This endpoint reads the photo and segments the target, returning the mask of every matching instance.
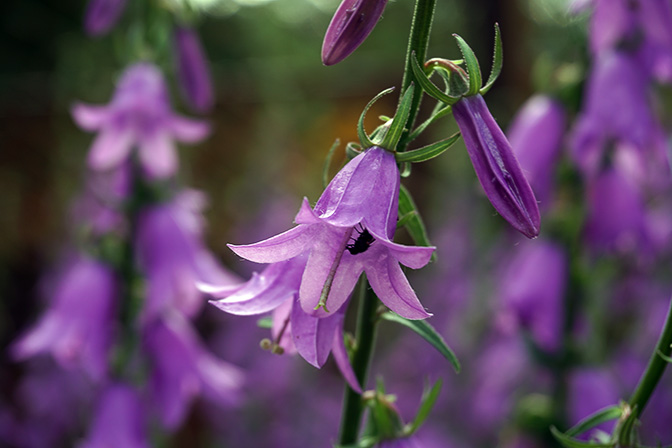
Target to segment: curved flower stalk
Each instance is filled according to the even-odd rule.
[[[211,109],[214,103],[214,95],[212,82],[206,58],[197,33],[191,28],[180,26],[175,26],[173,34],[173,40],[176,58],[176,65],[179,82],[183,96],[193,110],[203,113]]]
[[[453,113],[463,138],[473,166],[479,181],[495,210],[517,230],[530,239],[538,236],[540,228],[540,214],[537,202],[531,187],[526,179],[509,143],[501,129],[490,113],[484,100],[480,93],[473,96],[466,96],[453,105]]]
[[[238,368],[215,357],[201,344],[194,330],[184,316],[176,312],[167,312],[144,327],[143,332],[143,346],[151,362],[150,386],[151,396],[163,424],[167,429],[175,429],[182,423],[192,400],[200,396],[226,406],[238,403],[245,376]]]
[[[342,306],[350,295],[361,273],[365,272],[374,291],[383,303],[398,314],[409,319],[422,319],[430,316],[421,304],[401,269],[399,263],[414,269],[420,268],[428,263],[434,248],[402,246],[391,241],[396,227],[400,176],[393,154],[379,147],[372,147],[353,159],[333,178],[312,210],[306,198],[295,220],[298,225],[292,229],[263,241],[248,245],[228,245],[237,255],[257,263],[277,263],[308,253],[308,259],[299,290],[299,300],[304,311],[319,317],[325,317]]]
[[[220,266],[214,257],[203,245],[202,238],[203,219],[201,213],[206,201],[205,196],[200,192],[193,190],[185,190],[175,196],[171,202],[156,205],[143,209],[138,216],[137,231],[135,244],[139,264],[147,279],[147,298],[142,316],[144,321],[151,320],[166,309],[176,309],[188,317],[194,316],[201,308],[203,304],[202,295],[195,286],[196,282],[235,285],[241,284],[240,279]]]
[[[121,383],[113,383],[108,385],[100,397],[93,423],[85,440],[77,448],[104,448],[108,447],[149,448],[150,446],[145,430],[145,420],[142,401],[137,391],[128,386]]]
[[[100,262],[84,256],[80,256],[68,264],[56,285],[53,302],[49,308],[34,327],[14,343],[11,349],[14,358],[22,360],[44,353],[50,353],[65,368],[76,366],[84,371],[94,380],[101,381],[107,374],[108,355],[112,342],[114,315],[116,305],[117,281],[111,268]]]
[[[342,374],[353,390],[361,393],[361,389],[350,364],[344,343],[343,332],[343,325],[346,306],[329,316],[322,318],[312,316],[304,312],[298,300],[299,291],[307,260],[307,255],[301,255],[291,259],[271,264],[260,273],[254,273],[251,279],[235,291],[229,285],[198,285],[202,291],[220,299],[209,302],[223,311],[237,315],[256,315],[273,311],[273,322],[272,333],[274,340],[270,348],[275,352],[299,353],[307,362],[318,368],[323,367],[331,351]]]
[[[119,19],[124,10],[127,0],[90,0],[86,8],[84,26],[86,33],[91,36],[99,36],[105,34],[113,28]]]
[[[78,103],[73,106],[72,113],[77,124],[83,129],[89,131],[99,131],[88,156],[88,166],[95,170],[109,170],[115,168],[129,158],[132,148],[137,146],[140,163],[147,177],[151,179],[162,179],[175,174],[178,168],[178,162],[174,141],[193,143],[198,142],[209,134],[209,126],[204,122],[185,118],[174,114],[170,107],[168,92],[163,76],[156,66],[148,63],[138,63],[127,68],[121,78],[111,102],[106,106],[95,106]]]
[[[333,65],[343,60],[356,50],[364,41],[373,30],[383,13],[387,0],[343,0],[333,17],[328,27],[323,43],[321,57],[324,65]]]

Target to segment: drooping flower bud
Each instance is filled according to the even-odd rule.
[[[532,190],[522,171],[509,142],[489,111],[485,102],[480,94],[462,98],[452,106],[454,116],[458,125],[477,176],[487,196],[498,213],[516,229],[529,238],[534,238],[539,234],[540,224],[540,214],[536,199]]]
[[[343,60],[358,48],[369,35],[382,15],[382,14],[388,0],[343,0],[333,17],[330,23],[324,38],[321,56],[324,65],[333,65]]]
[[[212,108],[214,101],[213,87],[205,55],[197,34],[193,29],[179,26],[175,28],[173,37],[178,77],[183,96],[191,108],[199,112],[206,112]]]
[[[91,36],[99,36],[107,33],[117,22],[123,11],[126,4],[126,0],[90,0],[87,6],[85,14],[84,27],[87,34]]]

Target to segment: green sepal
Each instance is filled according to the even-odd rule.
[[[603,443],[588,442],[576,439],[565,434],[558,430],[555,426],[551,426],[550,430],[555,439],[564,447],[569,448],[611,448],[615,446],[615,442]]]
[[[478,61],[473,51],[462,37],[456,34],[452,34],[457,39],[457,43],[463,56],[467,70],[469,85],[467,96],[472,96],[478,94],[482,86],[482,77]]]
[[[333,154],[340,145],[340,139],[336,139],[329,150],[326,157],[323,168],[322,178],[323,188],[326,188],[329,182],[329,170],[333,158]]]
[[[372,99],[365,107],[360,116],[358,123],[357,129],[358,137],[360,141],[363,148],[366,149],[375,145],[366,133],[364,127],[364,119],[366,114],[375,102],[383,96],[390,93],[394,90],[394,87],[385,90],[381,92]]]
[[[407,143],[412,141],[418,137],[427,127],[446,115],[452,113],[452,106],[445,106],[439,110],[421,124],[412,132],[408,136],[405,141]]]
[[[414,87],[412,82],[404,93],[397,110],[390,124],[388,120],[389,126],[384,136],[378,145],[379,146],[390,151],[395,151],[397,145],[405,129],[405,126],[411,111]]]
[[[257,326],[260,328],[271,329],[272,327],[273,322],[271,316],[266,316],[268,317],[264,317],[257,320]]]
[[[404,185],[400,185],[399,197],[398,214],[400,218],[399,222],[403,222],[403,227],[405,227],[415,244],[415,245],[428,247],[432,245],[429,240],[427,232],[424,223],[408,190]],[[433,252],[431,261],[436,261],[436,256]],[[398,222],[397,227],[401,227]]]
[[[430,96],[437,100],[449,105],[455,104],[456,102],[460,100],[460,97],[453,97],[445,93],[434,84],[428,77],[423,68],[421,68],[417,60],[413,56],[411,66],[416,80],[422,89]]]
[[[623,406],[613,405],[599,410],[578,422],[578,423],[566,431],[564,434],[571,437],[579,435],[603,423],[620,418],[623,413]]]
[[[498,24],[495,22],[495,37],[494,50],[493,61],[491,71],[488,79],[485,85],[480,90],[481,96],[488,92],[496,80],[499,76],[501,72],[503,64],[503,52],[500,29]]]
[[[353,142],[349,142],[346,146],[345,152],[348,160],[351,160],[357,156],[362,153],[362,147],[357,143]]]
[[[626,403],[623,408],[621,419],[618,424],[615,432],[617,435],[618,445],[623,447],[636,446],[637,438],[637,434],[635,426],[638,420],[637,405],[631,408]]]
[[[402,178],[406,178],[410,176],[411,172],[412,165],[408,162],[403,162],[405,163],[401,163],[399,168],[400,170],[400,175]]]
[[[395,157],[398,163],[407,162],[414,162],[414,163],[427,161],[440,155],[453,145],[460,137],[461,134],[459,132],[448,138],[424,147],[417,149],[395,154]]]
[[[438,333],[434,327],[425,320],[411,320],[404,318],[390,311],[382,314],[381,318],[389,321],[398,323],[409,328],[422,337],[441,353],[452,365],[457,374],[461,368],[458,358],[446,343],[442,336]]]
[[[421,399],[421,403],[415,418],[412,422],[408,424],[404,430],[406,435],[410,435],[417,431],[427,418],[429,415],[439,395],[441,389],[442,383],[441,379],[438,379],[431,388],[425,388]]]

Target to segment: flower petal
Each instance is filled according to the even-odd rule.
[[[380,300],[393,311],[403,317],[410,319],[423,319],[431,316],[431,314],[427,313],[414,292],[396,260],[388,254],[383,253],[378,263],[365,265],[365,270],[368,279],[374,291]]]
[[[81,129],[88,131],[92,131],[100,129],[107,121],[110,114],[109,115],[108,107],[104,106],[96,106],[79,103],[75,103],[71,109],[71,112],[74,120]]]
[[[314,241],[315,233],[313,226],[300,225],[287,231],[262,241],[247,245],[235,245],[229,244],[228,247],[235,253],[241,257],[257,263],[273,263],[287,260],[296,256],[307,250]]]
[[[178,162],[176,150],[169,134],[165,132],[157,132],[150,135],[144,135],[140,144],[139,153],[140,162],[150,178],[155,179],[165,178],[175,174],[178,168]]]
[[[304,197],[300,210],[297,214],[295,218],[295,224],[316,224],[321,222],[319,215],[312,209],[309,202],[307,198]]]
[[[368,151],[380,151],[380,167],[376,173],[376,177],[374,186],[370,193],[370,197],[362,201],[366,207],[364,222],[365,227],[378,239],[386,239],[391,240],[394,236],[397,224],[399,191],[400,183],[400,175],[394,155],[390,152],[380,148],[372,148]]]
[[[339,312],[323,318],[314,317],[304,312],[297,297],[293,305],[291,313],[291,323],[293,342],[299,354],[308,362],[312,365],[318,368],[322,367],[326,361],[331,350],[336,329],[343,320],[343,313]]]
[[[177,141],[187,143],[196,143],[207,137],[210,132],[210,126],[207,122],[178,116],[173,116],[169,119],[168,126],[172,135]]]
[[[379,240],[378,242],[387,248],[395,259],[402,264],[413,269],[418,269],[424,267],[429,261],[433,252],[436,248],[432,246],[431,247],[419,246],[407,246],[383,240]]]
[[[339,325],[334,335],[334,339],[332,347],[332,352],[336,363],[342,375],[352,389],[361,395],[362,389],[357,379],[349,359],[344,341],[343,326]]]
[[[122,161],[128,157],[134,142],[134,133],[129,129],[118,129],[111,127],[105,127],[98,135],[95,139],[88,155],[88,163],[89,167],[95,170],[108,170],[119,165]]]

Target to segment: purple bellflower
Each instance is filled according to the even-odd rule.
[[[453,113],[461,133],[476,174],[488,198],[497,212],[517,230],[529,238],[535,238],[540,232],[540,214],[536,198],[514,154],[509,142],[489,111],[483,98],[479,93],[471,96],[465,96],[452,106]]]
[[[176,429],[182,422],[192,401],[199,395],[227,407],[238,402],[244,378],[243,374],[238,368],[215,357],[201,344],[196,333],[184,316],[176,312],[166,312],[161,316],[147,324],[143,330],[143,346],[151,362],[150,390],[151,396],[163,424],[167,429]]]
[[[382,15],[388,0],[343,0],[333,17],[328,27],[323,43],[321,57],[324,65],[333,65],[343,60],[356,50],[370,34]]]
[[[113,447],[150,448],[145,431],[145,420],[142,401],[137,392],[128,386],[119,383],[108,385],[100,396],[95,417],[88,435],[78,448],[104,448]]]
[[[565,127],[565,113],[561,105],[556,101],[547,96],[537,95],[529,99],[521,108],[514,119],[508,133],[509,140],[522,169],[533,188],[536,197],[542,206],[547,206],[550,202],[553,185],[553,174],[555,167],[555,162],[560,153]]]
[[[147,176],[151,179],[166,178],[176,173],[178,166],[178,160],[173,140],[191,143],[199,142],[210,132],[207,123],[182,117],[174,114],[170,107],[168,90],[161,72],[154,65],[147,63],[137,63],[126,69],[120,80],[112,100],[107,106],[95,106],[78,103],[72,109],[73,118],[81,128],[88,131],[100,131],[93,143],[88,158],[88,166],[95,170],[109,170],[116,167],[129,158],[132,148],[137,145],[140,163]]]
[[[195,286],[196,282],[232,285],[242,283],[237,277],[220,267],[213,255],[206,249],[202,241],[202,232],[204,225],[201,213],[206,201],[204,194],[194,190],[186,190],[176,195],[171,202],[156,205],[143,209],[138,217],[136,243],[139,264],[147,279],[147,298],[143,312],[143,320],[150,320],[167,308],[176,309],[188,317],[194,316],[201,308],[203,304],[202,295]]]
[[[565,253],[560,246],[546,241],[536,240],[523,243],[508,264],[500,290],[500,297],[503,308],[499,318],[501,324],[515,328],[523,328],[529,330],[535,342],[545,350],[552,351],[558,348],[562,340],[563,316],[563,303],[567,273],[567,262]]]
[[[116,24],[124,9],[126,4],[126,0],[90,0],[87,6],[85,14],[85,20],[84,27],[87,34],[91,36],[99,36],[107,33]]]
[[[81,256],[69,264],[56,285],[51,305],[35,326],[18,340],[12,347],[14,358],[22,360],[43,353],[50,353],[65,368],[79,367],[96,381],[103,379],[107,371],[107,360],[112,341],[115,303],[117,287],[113,271],[103,263]]]
[[[174,30],[173,40],[176,57],[177,72],[183,96],[191,107],[198,112],[206,112],[212,108],[214,101],[213,87],[206,58],[197,33],[191,28],[177,26]]]
[[[365,272],[374,291],[383,303],[396,313],[408,319],[421,319],[429,317],[406,278],[399,264],[416,269],[428,264],[434,248],[403,246],[392,242],[397,220],[400,174],[393,154],[379,147],[372,147],[353,159],[334,177],[312,210],[306,198],[295,220],[297,226],[285,232],[260,242],[243,246],[232,245],[228,246],[239,256],[258,263],[276,263],[309,253],[308,260],[302,277],[298,295],[303,310],[318,317],[325,317],[338,310],[347,300],[361,273]]]
[[[349,361],[343,338],[343,324],[346,306],[326,317],[315,317],[304,312],[298,300],[299,291],[307,260],[307,255],[303,254],[285,261],[270,264],[260,274],[254,273],[251,279],[241,287],[232,292],[232,286],[200,285],[201,290],[221,299],[210,302],[222,311],[237,315],[251,315],[262,314],[274,310],[272,334],[276,344],[288,353],[298,352],[305,360],[319,369],[324,365],[330,352],[334,353],[334,358],[342,374],[354,391],[362,392]]]

